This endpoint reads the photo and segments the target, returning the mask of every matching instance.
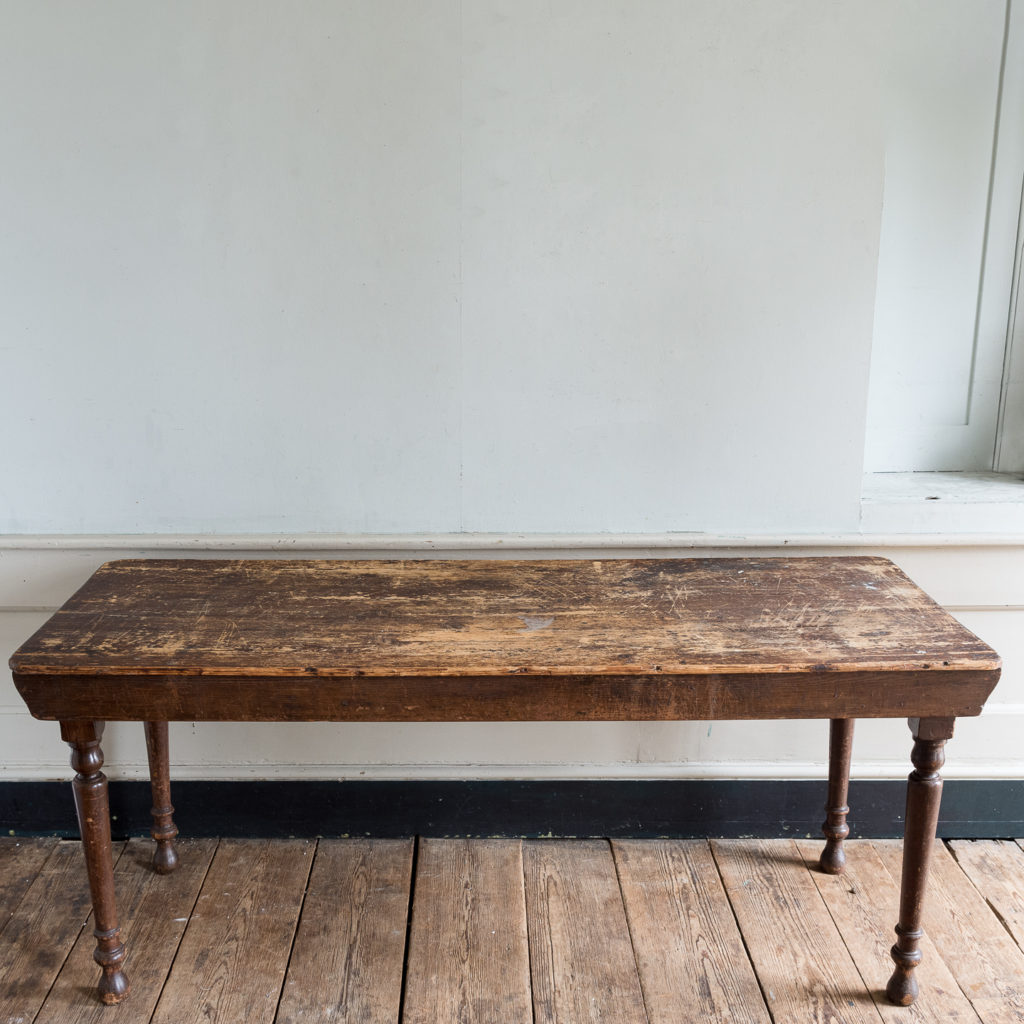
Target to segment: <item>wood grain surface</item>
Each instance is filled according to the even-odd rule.
[[[885,558],[852,558],[559,561],[266,561],[156,560],[119,561],[106,564],[10,660],[18,673],[288,676],[505,675],[524,672],[551,675],[819,672],[827,670],[996,669],[1000,663],[992,650],[942,610]]]
[[[984,897],[971,882],[944,844],[936,842],[930,870],[928,895],[924,907],[924,929],[979,1015],[988,1024],[1024,1024],[1024,954]],[[901,865],[901,844],[897,841],[876,841],[873,845],[892,876],[898,879]]]
[[[702,840],[614,840],[612,846],[650,1024],[770,1024],[770,1018],[707,842]]]
[[[529,842],[523,852],[535,1024],[595,1024],[607,1022],[646,1022],[647,1016],[613,858],[608,843],[601,841],[566,842],[556,840]]]
[[[409,946],[409,963],[402,1024],[435,1024],[442,1021],[460,1024],[533,1024],[521,843],[517,840],[424,839],[420,840]]]
[[[728,896],[745,940],[774,1024],[804,1024],[808,1021],[835,1022],[845,1024],[879,1024],[880,1018],[846,946],[805,867],[795,844],[762,841],[714,840],[711,845]]]
[[[413,840],[321,839],[318,845],[275,1024],[394,1024],[399,1018],[411,880]]]
[[[961,869],[971,880],[1020,947],[1024,950],[1024,856],[1018,844],[1010,840],[995,841],[955,840],[947,844]]]
[[[91,904],[81,845],[77,843],[65,842],[58,844],[41,868],[0,936],[0,1024],[22,1024],[33,1021],[91,912]],[[94,988],[98,971],[94,963],[90,988]],[[114,849],[115,860],[120,854],[124,844],[117,843]],[[90,949],[96,945],[90,932]]]
[[[305,840],[224,840],[218,847],[152,1019],[153,1024],[197,1024],[216,1020],[220,1024],[269,1024],[275,1019],[315,845]]]
[[[218,843],[215,839],[184,840],[180,845],[181,860],[180,869],[167,878],[152,871],[153,841],[146,839],[131,839],[117,863],[115,874],[123,935],[131,956],[131,996],[116,1009],[117,1024],[148,1024],[167,977],[168,969],[176,953]],[[94,998],[82,999],[82,992],[91,993],[99,971],[92,955],[96,944],[91,929],[83,929],[33,1024],[109,1024],[112,1010]]]
[[[0,935],[11,918],[43,865],[53,852],[59,840],[53,838],[30,838],[26,837],[0,843]]]
[[[107,563],[10,659],[16,685],[34,716],[45,719],[434,721],[511,720],[620,720],[977,715],[999,676],[999,656],[948,615],[885,558],[847,558],[560,561],[280,561],[141,560]]]
[[[936,849],[937,887],[928,908],[921,966],[921,995],[912,1007],[890,1007],[883,998],[896,904],[900,843],[851,841],[846,875],[828,877],[813,868],[822,842],[779,840],[717,844],[728,884],[722,886],[706,842],[616,841],[611,864],[605,843],[525,840],[522,844],[532,916],[531,948],[541,1021],[621,1023],[764,1021],[756,981],[747,998],[733,990],[728,969],[749,988],[756,967],[778,1024],[1021,1024],[1024,1010],[1016,991],[1024,974],[1018,945],[1007,929],[1020,900],[1017,887],[1024,851],[999,841],[954,842],[959,861]],[[403,1015],[398,1006],[407,913],[423,923],[422,941],[411,942],[407,953],[405,1017],[417,999],[407,988],[414,977],[438,1024],[465,1020],[466,999],[433,999],[432,978],[446,995],[483,988],[510,965],[500,955],[477,974],[480,956],[502,948],[499,939],[523,912],[524,865],[506,843],[433,841],[444,868],[410,890],[410,840],[320,840],[308,879],[294,841],[232,843],[229,857],[204,877],[216,840],[185,840],[178,872],[160,877],[149,869],[150,840],[131,840],[116,869],[133,989],[130,999],[108,1008],[95,1000],[96,965],[78,842],[30,842],[28,857],[15,837],[0,837],[0,892],[15,892],[14,933],[0,935],[0,1024],[147,1024],[161,983],[168,998],[157,1020],[211,1024],[269,1019],[275,987],[266,985],[287,956],[285,983],[274,1024],[341,1020],[393,1024]],[[199,891],[194,927],[211,940],[206,964],[194,961],[195,942],[179,942]],[[625,991],[636,993],[630,946],[641,976],[645,1005],[605,990],[626,978]],[[301,904],[301,921],[289,953],[280,912]],[[467,966],[453,966],[443,951],[462,948]],[[494,904],[515,893],[503,923]],[[71,950],[47,994],[48,981],[72,942]],[[473,933],[490,919],[495,938]],[[460,895],[442,906],[442,891]],[[279,859],[266,846],[284,848]]]

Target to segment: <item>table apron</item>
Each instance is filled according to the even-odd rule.
[[[544,675],[403,677],[162,675],[150,676],[14,674],[14,682],[33,716],[42,720],[177,721],[614,721],[941,717],[977,716],[999,677],[999,670],[871,671],[633,676],[548,676]]]

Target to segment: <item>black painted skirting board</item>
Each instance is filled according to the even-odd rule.
[[[185,836],[374,836],[669,837],[798,837],[819,835],[826,789],[824,781],[714,780],[489,781],[183,781],[172,785],[177,825]],[[945,784],[938,832],[944,838],[1010,838],[1024,836],[1024,780],[952,780]],[[2,834],[77,836],[70,785],[59,782],[0,782],[0,827]],[[850,787],[851,837],[884,838],[902,836],[906,784],[899,781],[854,781]],[[146,781],[110,783],[114,838],[148,834],[150,794]]]

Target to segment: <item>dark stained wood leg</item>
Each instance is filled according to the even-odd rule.
[[[850,834],[847,819],[849,809],[847,805],[854,727],[855,719],[832,719],[830,725],[828,800],[826,806],[826,819],[821,828],[827,842],[819,860],[819,867],[823,872],[834,875],[842,874],[847,863],[842,841]]]
[[[178,831],[173,819],[174,808],[171,803],[170,792],[168,727],[167,721],[146,721],[145,729],[153,802],[151,813],[153,822],[151,834],[156,843],[153,860],[154,871],[161,874],[170,874],[178,865],[178,857],[174,844]]]
[[[76,773],[72,784],[92,899],[94,931],[97,942],[94,958],[103,970],[97,991],[105,1004],[116,1004],[129,994],[129,982],[121,968],[125,955],[125,948],[121,941],[116,912],[107,781],[102,771],[103,757],[100,742],[103,730],[103,722],[70,721],[61,723],[61,736],[71,747],[71,764]]]
[[[918,985],[913,973],[921,958],[920,945],[924,899],[929,865],[935,838],[942,786],[940,770],[944,762],[944,744],[953,734],[954,719],[950,718],[909,719],[914,741],[912,756],[913,768],[908,781],[899,920],[896,927],[897,941],[890,951],[895,967],[886,989],[887,999],[897,1005],[911,1005],[918,993]]]

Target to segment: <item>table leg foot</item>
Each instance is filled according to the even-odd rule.
[[[112,851],[107,780],[102,771],[103,755],[100,745],[103,728],[103,722],[61,722],[62,737],[71,747],[71,764],[76,773],[72,785],[85,858],[93,908],[94,932],[97,942],[94,958],[103,970],[98,988],[100,999],[107,1004],[119,1003],[128,995],[130,985],[121,967],[125,958],[125,949],[120,937],[115,902]]]
[[[129,995],[130,983],[120,966],[124,958],[124,947],[120,942],[118,929],[114,929],[114,935],[95,929],[93,933],[97,940],[97,948],[94,952],[94,958],[101,967],[102,972],[97,991],[103,1004],[111,1005],[121,1002]],[[103,948],[112,941],[114,945],[110,950]]]
[[[845,869],[846,859],[843,842],[849,835],[847,820],[849,809],[847,805],[854,726],[854,719],[833,719],[830,724],[828,801],[826,805],[826,819],[821,828],[827,842],[819,860],[820,871],[834,875],[842,874]]]
[[[922,957],[919,947],[920,940],[923,934],[922,929],[904,930],[897,926],[897,942],[891,949],[890,954],[896,967],[887,984],[886,991],[887,1000],[896,1005],[908,1006],[915,1000],[919,992],[918,984],[913,972]]]
[[[178,856],[174,843],[178,830],[173,820],[174,808],[171,803],[170,790],[168,722],[145,722],[145,728],[153,801],[151,834],[156,843],[153,860],[153,869],[160,874],[170,874],[178,865]]]
[[[954,719],[950,718],[909,719],[914,741],[912,756],[914,768],[908,780],[899,919],[896,929],[897,941],[890,951],[895,968],[886,988],[887,999],[897,1005],[910,1005],[917,997],[918,987],[914,972],[922,957],[921,950],[923,907],[928,872],[937,826],[942,786],[940,770],[944,762],[944,744],[953,734]]]

